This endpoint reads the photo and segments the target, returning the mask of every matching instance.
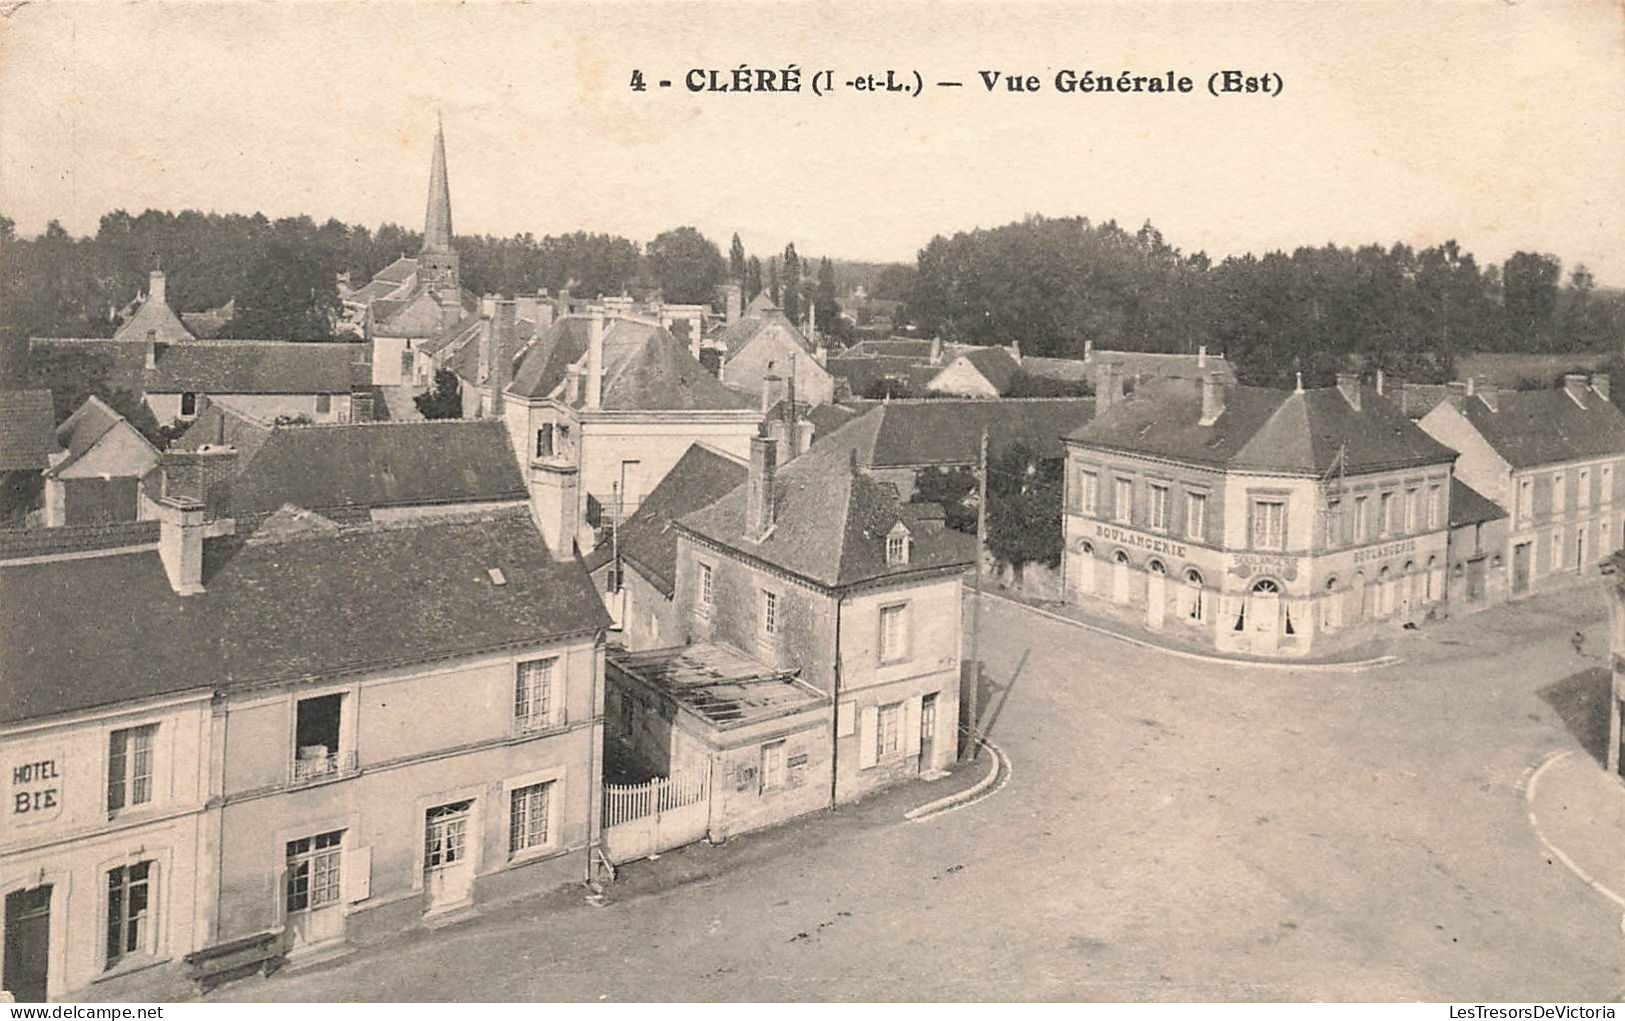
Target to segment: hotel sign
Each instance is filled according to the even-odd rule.
[[[51,820],[60,815],[62,807],[62,772],[59,765],[61,761],[60,752],[7,763],[5,768],[9,783],[6,799],[8,821],[17,825]]]
[[[1413,538],[1355,551],[1352,562],[1356,565],[1373,561],[1386,559],[1390,557],[1413,552],[1416,547],[1416,542]]]
[[[1096,523],[1095,532],[1097,537],[1120,545],[1131,546],[1152,552],[1182,558],[1187,556],[1185,544],[1167,539],[1124,529],[1102,523]]]

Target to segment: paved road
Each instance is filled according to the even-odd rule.
[[[990,600],[983,658],[992,681],[991,734],[1011,758],[1013,778],[996,797],[924,824],[818,818],[780,838],[780,853],[755,857],[722,876],[596,909],[517,907],[380,952],[364,951],[339,967],[228,986],[218,998],[578,1000],[1128,999],[1593,1000],[1619,997],[1625,953],[1617,912],[1545,855],[1526,822],[1519,785],[1527,769],[1553,748],[1583,748],[1586,722],[1575,722],[1600,662],[1575,652],[1569,636],[1582,627],[1590,653],[1604,650],[1600,594],[1586,593],[1498,610],[1409,639],[1403,666],[1360,674],[1250,671],[1151,653]]]

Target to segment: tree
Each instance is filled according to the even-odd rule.
[[[739,235],[735,232],[732,238],[729,256],[729,279],[743,288],[746,286],[747,270],[746,254]]]
[[[109,356],[81,349],[76,345],[35,345],[29,352],[27,362],[27,387],[51,390],[55,423],[61,424],[91,396],[100,398],[152,443],[162,450],[173,436],[161,426],[140,396],[127,389],[115,387],[110,378],[112,366]]]
[[[864,399],[876,400],[910,398],[916,396],[911,386],[904,380],[892,377],[882,377],[872,381],[863,388],[861,395]]]
[[[459,379],[450,369],[441,368],[435,372],[433,389],[414,396],[414,402],[419,412],[427,419],[449,419],[460,418],[462,414],[462,404]]]
[[[976,531],[977,512],[975,507],[976,477],[973,471],[967,468],[928,468],[917,473],[915,492],[910,502],[939,504],[943,507],[945,524],[959,531],[974,535]]]
[[[840,308],[837,296],[834,268],[828,257],[821,259],[819,266],[817,284],[813,299],[813,304],[816,311],[816,321],[818,328],[827,332],[833,332],[840,317]]]
[[[719,248],[693,227],[680,227],[659,235],[646,245],[646,260],[650,271],[660,287],[666,301],[681,304],[708,303],[724,277],[725,267]]]
[[[770,300],[774,305],[782,307],[781,298],[781,290],[778,265],[778,260],[774,258],[769,260],[768,269],[768,283],[767,288]]]
[[[801,264],[793,243],[786,245],[784,256],[784,268],[781,281],[782,295],[781,305],[787,318],[793,323],[799,323],[803,314],[801,287]]]
[[[299,341],[330,340],[342,310],[336,286],[336,254],[322,252],[316,240],[316,228],[308,217],[278,220],[262,240],[236,301],[236,315],[222,333],[224,337]]]
[[[1558,286],[1561,276],[1561,264],[1556,256],[1519,251],[1514,253],[1502,266],[1503,302],[1515,340],[1523,351],[1543,353],[1551,349],[1551,327],[1558,300]]]
[[[1011,565],[1019,587],[1025,565],[1034,561],[1054,566],[1059,563],[1062,551],[1061,511],[1062,507],[1063,469],[1061,459],[1039,459],[1037,452],[1018,442],[1005,449],[989,466],[987,520],[987,547],[997,558]]]
[[[748,303],[763,291],[762,264],[757,256],[751,256],[747,265],[744,284],[745,299]]]

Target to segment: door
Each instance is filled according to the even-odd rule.
[[[425,837],[425,887],[428,892],[430,913],[462,906],[471,900],[473,871],[468,840],[472,800],[430,808],[426,814]]]
[[[1076,568],[1074,585],[1078,603],[1083,602],[1081,597],[1094,594],[1095,588],[1094,574],[1095,560],[1092,548],[1085,543],[1076,552],[1074,561]]]
[[[1528,590],[1530,577],[1530,565],[1531,543],[1525,543],[1515,544],[1513,552],[1513,568],[1512,589],[1515,594],[1524,592]]]
[[[1161,563],[1152,561],[1147,577],[1147,626],[1153,630],[1162,630],[1166,607],[1166,580],[1165,569]]]
[[[936,711],[937,693],[929,693],[922,697],[920,716],[920,742],[919,769],[926,770],[934,767],[934,743],[936,727]]]
[[[3,969],[3,985],[18,1002],[42,1002],[46,1000],[49,957],[50,914],[52,886],[43,885],[31,889],[16,891],[7,895],[5,905],[5,935]]]
[[[1115,555],[1113,567],[1113,600],[1119,603],[1127,603],[1129,599],[1129,564],[1127,556],[1120,551]]]
[[[1247,619],[1255,638],[1255,647],[1264,650],[1272,650],[1277,647],[1280,623],[1280,606],[1281,594],[1279,586],[1272,581],[1262,580],[1254,585],[1248,597]]]
[[[297,950],[341,939],[344,934],[344,910],[342,900],[343,845],[344,831],[338,830],[288,842],[286,846],[285,900],[288,926],[292,937],[292,950]]]
[[[1468,562],[1467,567],[1467,600],[1471,602],[1479,601],[1484,597],[1486,585],[1486,560],[1482,556]]]

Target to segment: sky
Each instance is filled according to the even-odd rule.
[[[1485,263],[1531,249],[1588,265],[1603,285],[1625,284],[1625,3],[1068,3],[683,3],[307,2],[30,3],[0,18],[0,211],[31,235],[56,218],[73,233],[90,233],[109,209],[182,208],[421,226],[436,113],[444,118],[455,225],[458,233],[605,231],[645,242],[664,229],[693,224],[726,249],[733,232],[763,257],[793,240],[803,254],[908,262],[933,235],[1002,224],[1032,213],[1156,225],[1173,245],[1218,256],[1306,245],[1458,241]],[[1052,79],[1061,70],[1191,76],[1191,95],[1062,95]],[[800,68],[802,93],[692,93],[683,86],[689,69],[733,68]],[[809,90],[812,73],[830,69],[838,83],[890,69],[927,80],[922,95]],[[1211,97],[1204,88],[1209,73],[1279,74],[1282,93]],[[978,72],[1039,76],[1037,93],[987,92]],[[634,69],[643,71],[648,91],[628,88]]]

